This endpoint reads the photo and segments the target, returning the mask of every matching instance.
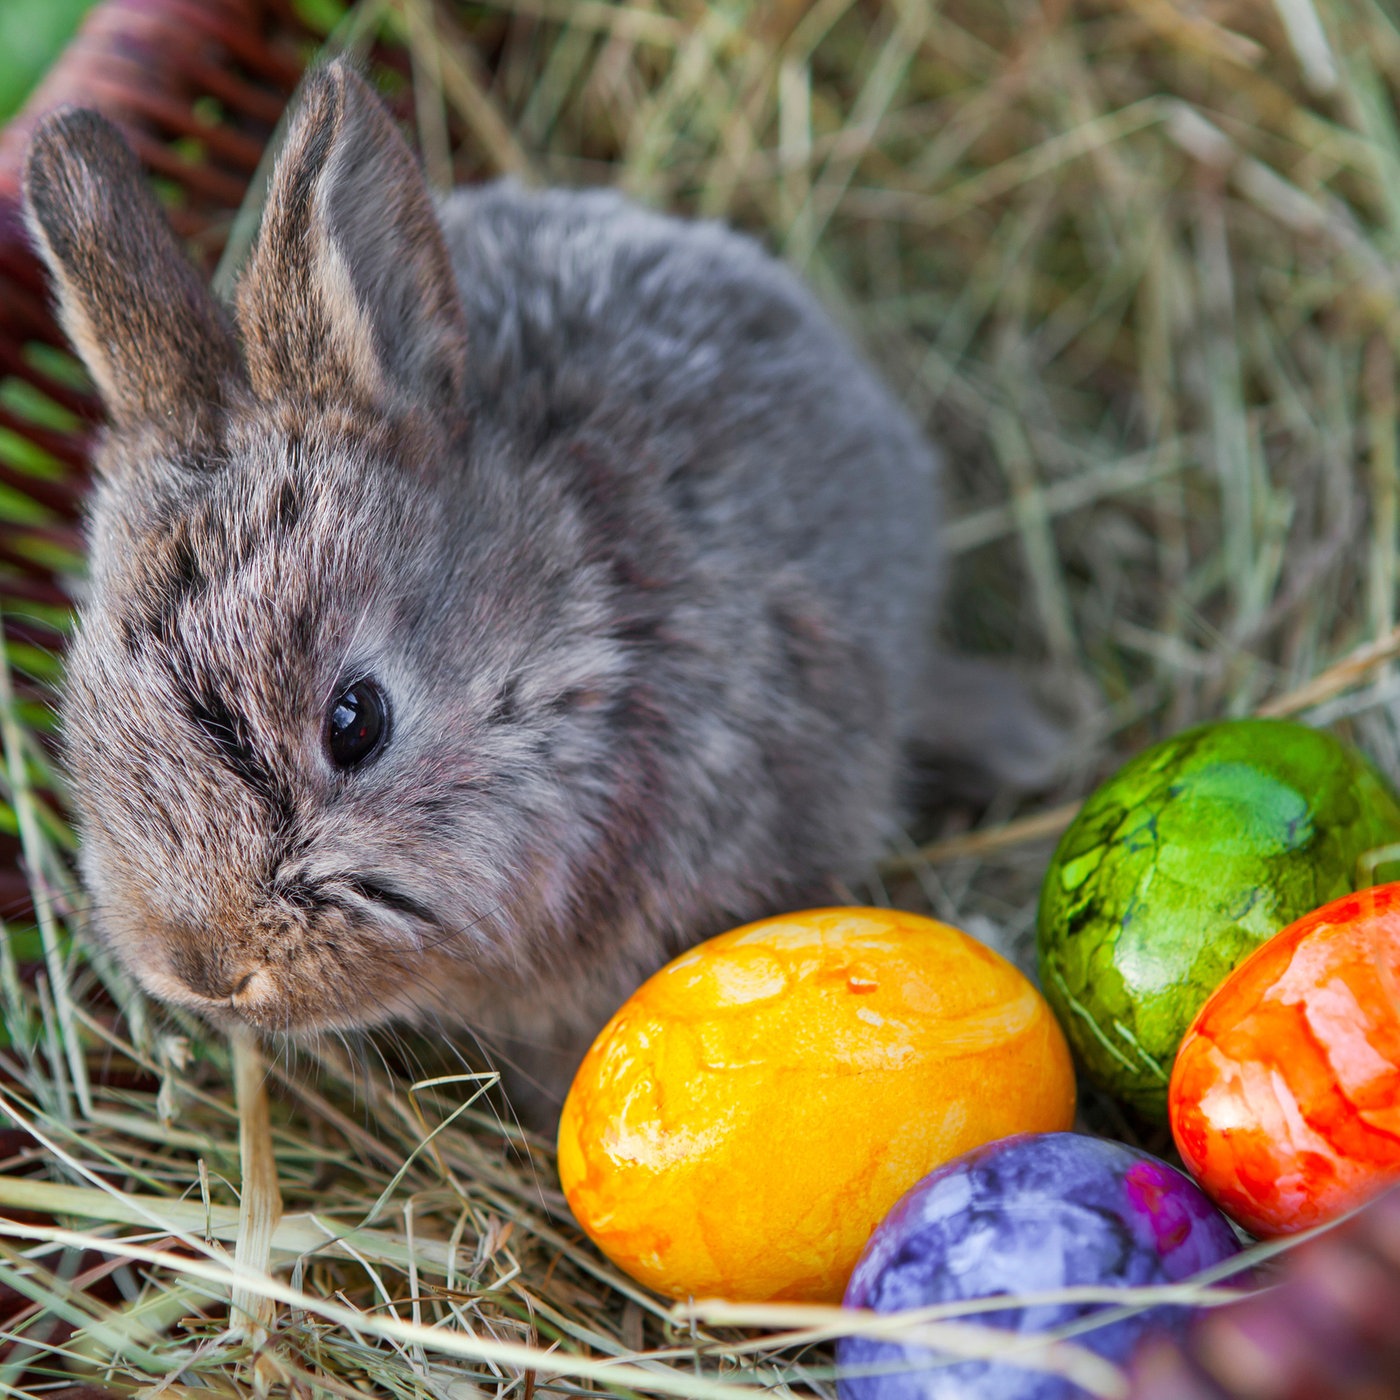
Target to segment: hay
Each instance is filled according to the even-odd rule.
[[[499,0],[442,10],[418,0],[363,0],[346,23],[402,45],[429,171],[442,182],[508,171],[549,182],[617,184],[659,207],[734,220],[802,268],[948,451],[951,639],[1030,662],[1074,728],[1073,780],[1022,811],[995,806],[978,836],[949,825],[911,837],[869,892],[949,919],[1025,958],[1039,878],[1067,804],[1142,744],[1200,718],[1282,708],[1351,736],[1397,776],[1397,392],[1400,345],[1400,26],[1379,0],[1102,0],[802,1],[659,7],[592,0]],[[152,1395],[476,1396],[833,1394],[829,1311],[668,1307],[627,1281],[580,1239],[559,1196],[549,1148],[497,1120],[467,1069],[412,1067],[429,1048],[403,1041],[356,1051],[328,1041],[266,1066],[266,1102],[247,1046],[237,1076],[229,1047],[198,1026],[144,1006],[116,972],[69,939],[53,910],[76,907],[61,824],[38,796],[53,778],[4,671],[0,699],[7,795],[33,881],[40,934],[11,931],[0,947],[0,1112],[14,1131],[0,1133],[0,1282],[31,1302],[12,1311],[0,1391],[30,1394],[82,1380]],[[1066,1339],[1026,1359],[1120,1395],[1122,1377]],[[968,1310],[901,1320],[959,1356],[987,1343]]]

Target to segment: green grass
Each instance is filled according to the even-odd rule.
[[[21,105],[93,4],[95,0],[6,0],[0,7],[0,121],[7,120]]]

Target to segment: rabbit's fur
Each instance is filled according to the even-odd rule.
[[[120,137],[94,113],[57,113],[37,133],[25,177],[30,226],[53,275],[63,318],[109,409],[90,512],[91,584],[68,659],[63,731],[95,929],[149,992],[212,1017],[290,1033],[439,1018],[470,1025],[554,1107],[587,1040],[640,978],[687,944],[759,915],[839,898],[839,883],[866,868],[895,817],[904,748],[915,738],[956,750],[958,719],[943,712],[943,734],[913,733],[942,664],[929,642],[938,587],[936,460],[904,414],[789,271],[732,231],[653,215],[610,193],[528,193],[508,183],[453,195],[435,209],[409,150],[363,80],[338,63],[309,77],[271,183],[262,229],[236,293],[236,332],[179,250]],[[361,769],[338,771],[325,750],[326,708],[349,681],[373,676],[392,704],[389,740]]]

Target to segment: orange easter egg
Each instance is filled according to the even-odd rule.
[[[934,1167],[974,1146],[1014,1133],[1068,1129],[1074,1114],[1074,1081],[1066,1043],[1047,1005],[1027,979],[1003,958],[956,929],[916,915],[880,909],[834,908],[777,917],[721,935],[679,956],[636,991],[601,1032],[579,1070],[564,1107],[558,1139],[562,1187],[578,1221],[604,1253],[636,1279],[671,1297],[837,1301],[872,1229],[903,1192]]]
[[[1173,1134],[1184,1161],[1208,1194],[1239,1223],[1260,1236],[1286,1234],[1329,1221],[1400,1177],[1400,884],[1386,884],[1341,897],[1290,924],[1241,963],[1203,1006],[1179,1050],[1168,1093]]]

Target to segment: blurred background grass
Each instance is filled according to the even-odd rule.
[[[1400,16],[1382,0],[733,0],[723,4],[524,0],[432,4],[427,0],[309,0],[323,28],[355,42],[379,36],[396,60],[375,74],[416,121],[429,174],[440,184],[510,173],[533,181],[616,184],[657,207],[735,221],[799,267],[859,339],[947,454],[950,636],[966,648],[1020,659],[1070,725],[1068,776],[1027,810],[1072,799],[1144,743],[1199,719],[1280,704],[1358,740],[1394,779],[1400,775],[1400,678],[1387,660],[1308,700],[1297,689],[1361,647],[1395,654],[1400,441]],[[322,1045],[268,1071],[276,1092],[268,1137],[288,1215],[274,1231],[269,1275],[302,1291],[272,1309],[277,1343],[259,1359],[228,1316],[229,1279],[113,1251],[135,1228],[222,1269],[215,1241],[238,1234],[240,1161],[227,1046],[194,1023],[150,1012],[112,970],[51,938],[45,974],[22,974],[0,940],[0,1004],[9,1036],[0,1101],[27,1147],[11,1147],[31,1175],[0,1174],[0,1202],[88,1220],[89,1253],[0,1244],[0,1282],[44,1303],[11,1327],[29,1349],[0,1362],[0,1390],[37,1366],[55,1382],[83,1373],[126,1393],[162,1376],[236,1396],[276,1383],[311,1394],[723,1393],[737,1383],[830,1396],[828,1357],[783,1337],[764,1343],[671,1311],[607,1268],[574,1234],[555,1188],[548,1144],[522,1143],[470,1098],[471,1080],[403,1089],[417,1047],[388,1048],[395,1068]],[[956,851],[952,846],[874,878],[868,895],[928,910],[1024,956],[1049,836]],[[78,5],[2,0],[0,62],[17,91]],[[570,1370],[568,1357],[636,1362],[623,1385]],[[1099,1126],[1134,1136],[1110,1105],[1090,1103]],[[24,803],[27,767],[12,761],[4,792]],[[51,677],[52,658],[11,655],[14,666]],[[530,1365],[485,1343],[535,1347]],[[1017,810],[1007,802],[978,818],[993,827]],[[328,1309],[362,1309],[360,1332]]]
[[[0,7],[0,121],[6,120],[15,112],[75,30],[94,0],[6,0]]]

